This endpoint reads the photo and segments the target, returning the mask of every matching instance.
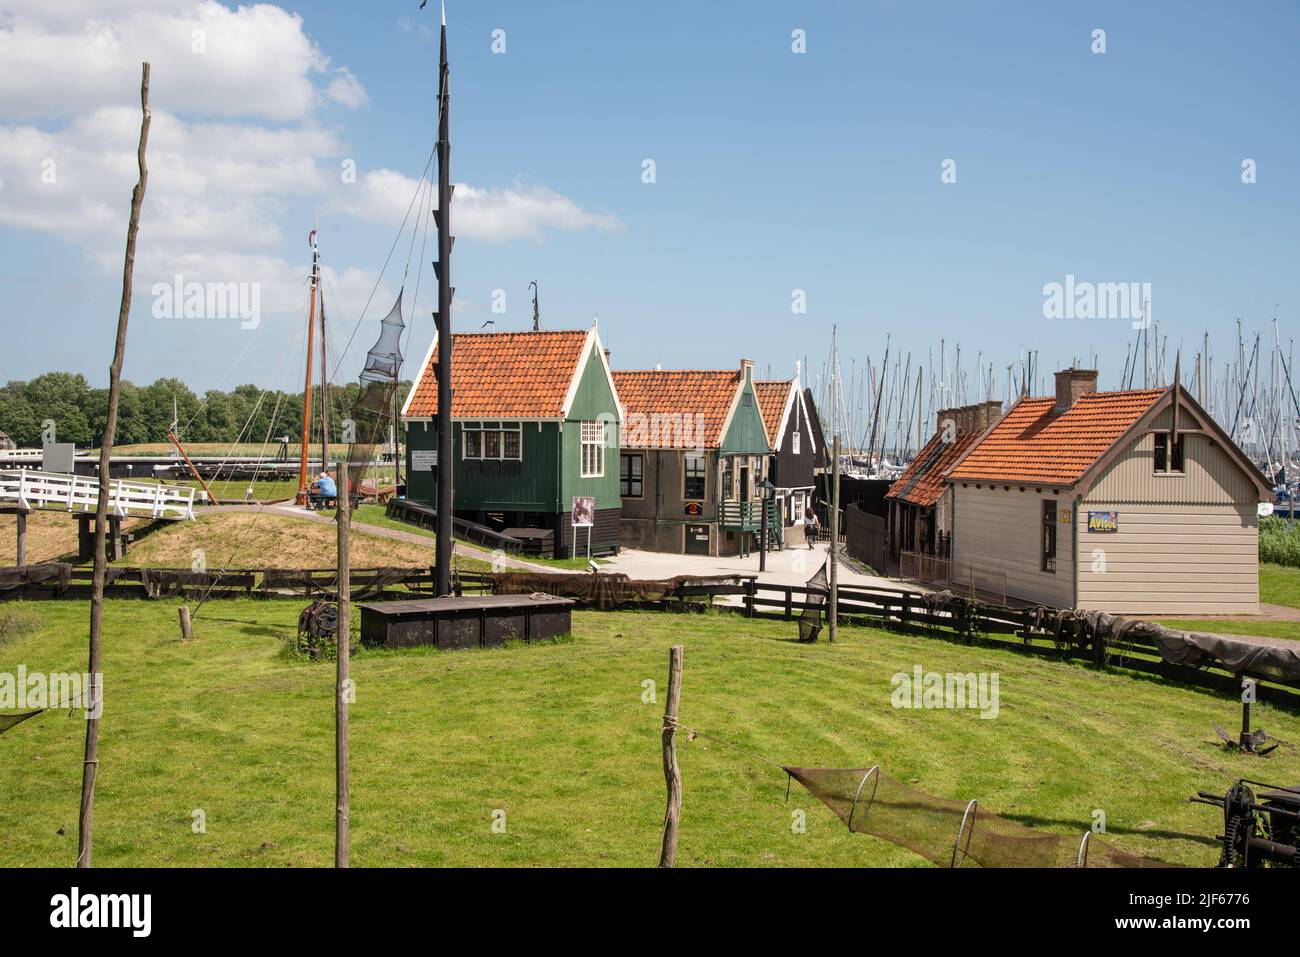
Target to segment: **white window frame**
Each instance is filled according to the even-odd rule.
[[[601,420],[584,420],[579,423],[580,427],[580,478],[604,478],[606,436],[607,423]]]
[[[461,422],[462,448],[462,461],[502,461],[521,462],[523,457],[522,422],[490,421],[492,422]],[[518,455],[508,457],[505,453],[505,437],[507,433],[518,434]],[[486,433],[498,433],[497,443],[498,447],[496,456],[485,456]],[[477,433],[479,437],[479,451],[477,455],[469,455],[467,437],[468,433]]]

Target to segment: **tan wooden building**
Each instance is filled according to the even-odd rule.
[[[945,473],[952,492],[954,578],[966,567],[978,568],[984,581],[1004,579],[1007,597],[1024,602],[1117,613],[1190,614],[1258,614],[1258,505],[1274,499],[1266,478],[1180,385],[1157,390],[1097,392],[1095,370],[1069,369],[1056,373],[1056,396],[1022,399]]]

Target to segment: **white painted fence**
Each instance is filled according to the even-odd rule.
[[[15,506],[25,509],[62,510],[70,513],[95,512],[98,503],[99,482],[97,477],[27,470],[0,470],[0,505]],[[109,514],[120,516],[149,517],[170,520],[194,519],[193,507],[196,490],[192,487],[120,480],[110,480]]]

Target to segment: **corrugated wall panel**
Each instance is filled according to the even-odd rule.
[[[1116,613],[1169,614],[1258,614],[1257,510],[1253,500],[1245,504],[1199,505],[1168,504],[1124,507],[1118,503],[1089,501],[1080,505],[1079,550],[1079,607]],[[1117,532],[1088,532],[1087,513],[1091,509],[1118,512]]]
[[[1157,503],[1161,502],[1210,503],[1257,502],[1256,487],[1226,452],[1206,434],[1194,433],[1184,434],[1184,474],[1156,474],[1153,469],[1154,435],[1148,433],[1141,436],[1109,466],[1089,491],[1088,498],[1092,501],[1122,503]]]
[[[953,492],[953,559],[959,563],[973,562],[977,567],[1005,570],[1008,596],[1025,601],[1040,602],[1057,607],[1070,607],[1073,597],[1072,529],[1070,522],[1060,523],[1060,513],[1070,514],[1071,503],[1068,497],[1033,491],[957,484]],[[1056,573],[1042,572],[1040,542],[1041,517],[1043,499],[1056,499],[1058,508]]]

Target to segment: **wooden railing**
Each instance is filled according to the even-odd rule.
[[[94,512],[97,507],[99,495],[99,479],[95,477],[23,469],[0,471],[0,505],[27,510],[53,510],[77,513]],[[131,516],[170,520],[186,520],[195,518],[193,510],[195,491],[194,487],[129,481],[113,479],[109,483],[109,514],[121,517]]]

